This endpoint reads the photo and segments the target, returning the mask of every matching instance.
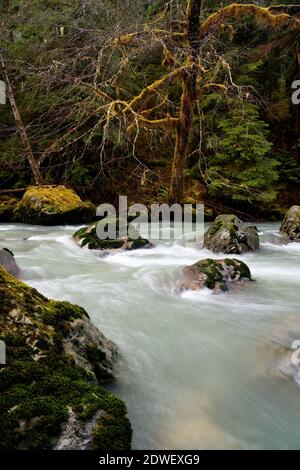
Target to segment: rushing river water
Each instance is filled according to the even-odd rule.
[[[23,279],[48,297],[68,300],[84,307],[100,330],[119,346],[118,381],[110,389],[126,401],[134,431],[134,448],[157,449],[201,449],[212,448],[253,449],[260,448],[291,449],[300,448],[300,389],[297,384],[276,373],[274,365],[275,342],[283,339],[286,343],[300,338],[300,244],[278,245],[278,224],[260,224],[262,250],[241,257],[249,266],[256,281],[236,288],[229,293],[215,295],[209,291],[178,293],[172,289],[172,279],[179,267],[213,255],[190,244],[185,247],[175,244],[161,244],[150,250],[120,253],[101,258],[98,253],[77,247],[71,237],[76,227],[41,227],[0,224],[0,244],[14,251],[18,263],[23,270]]]

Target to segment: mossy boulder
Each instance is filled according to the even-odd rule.
[[[177,287],[181,290],[198,290],[206,288],[216,291],[227,291],[231,283],[241,283],[251,280],[251,273],[247,265],[242,261],[235,259],[225,259],[221,260],[205,259],[199,261],[193,265],[183,268],[179,281],[177,283]]]
[[[6,344],[6,365],[0,364],[0,418],[1,450],[22,449],[41,450],[57,448],[82,449],[125,450],[130,448],[131,438],[131,427],[127,417],[126,407],[123,401],[102,388],[100,384],[105,383],[113,378],[112,366],[116,356],[116,346],[103,336],[91,323],[86,312],[82,308],[69,303],[49,300],[34,289],[24,284],[0,267],[0,340]]]
[[[96,210],[93,204],[89,202],[83,202],[80,198],[74,191],[63,186],[58,186],[54,187],[29,187],[17,205],[14,211],[14,217],[15,221],[31,224],[48,225],[72,224],[89,222],[94,219]]]
[[[11,274],[18,277],[20,274],[20,269],[17,264],[15,260],[14,255],[9,249],[5,248],[4,248],[0,250],[0,266],[4,268]]]
[[[288,237],[289,240],[299,242],[300,240],[300,206],[294,206],[291,207],[287,213],[281,226],[280,231],[283,236]]]
[[[5,195],[0,197],[0,222],[3,223],[9,222],[13,220],[14,211],[16,207],[19,202],[19,199]]]
[[[116,227],[116,238],[112,239],[102,239],[97,236],[97,226],[102,226],[103,229],[107,224],[107,220],[96,222],[89,226],[82,228],[76,232],[73,236],[75,240],[80,247],[86,247],[92,250],[99,250],[105,253],[108,253],[116,251],[131,250],[142,248],[151,248],[152,244],[148,240],[141,237],[135,232],[133,237],[126,236],[124,237],[120,237],[119,232],[119,219],[117,218],[109,221],[115,223]],[[128,224],[127,226],[127,232],[128,230]]]
[[[230,214],[225,214],[217,217],[212,225],[205,234],[204,239],[204,247],[215,253],[221,252],[227,254],[242,254],[251,251],[259,250],[260,246],[258,232],[256,226],[245,226],[241,220],[237,216]]]

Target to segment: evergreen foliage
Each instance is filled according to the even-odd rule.
[[[273,200],[275,196],[274,186],[279,177],[277,169],[279,162],[271,156],[272,143],[268,140],[269,133],[267,124],[260,119],[258,107],[250,103],[233,103],[232,107],[217,118],[217,127],[219,132],[216,152],[209,157],[208,172],[210,181],[209,190],[212,195],[224,196],[228,199],[239,200],[268,202]]]
[[[48,1],[2,0],[0,6],[2,20],[1,45],[19,109],[35,156],[39,161],[45,183],[69,184],[80,194],[100,203],[103,199],[113,202],[119,193],[140,194],[140,186],[146,168],[151,177],[148,199],[154,198],[160,187],[168,186],[173,143],[170,135],[162,130],[147,133],[143,130],[126,132],[126,124],[114,116],[107,129],[102,101],[95,90],[109,95],[115,100],[130,100],[149,85],[169,71],[162,59],[164,48],[168,47],[170,57],[184,57],[186,45],[176,40],[169,42],[164,38],[157,42],[150,34],[147,40],[142,37],[131,46],[116,47],[116,38],[140,29],[144,23],[156,21],[165,11],[165,22],[157,26],[180,31],[175,24],[183,20],[186,1],[136,0],[75,1],[71,2]],[[295,202],[300,167],[299,136],[300,108],[291,103],[291,83],[299,77],[299,32],[285,28],[278,30],[267,29],[246,15],[240,22],[234,21],[234,34],[230,29],[222,35],[213,34],[203,49],[201,60],[204,67],[209,67],[217,52],[230,65],[233,81],[242,91],[231,89],[226,97],[213,88],[198,96],[187,174],[204,184],[210,198],[225,200],[233,204],[269,204],[285,192]],[[24,187],[32,183],[32,177],[9,105],[0,105],[0,188]],[[166,97],[165,105],[158,112],[158,117],[176,113],[180,104],[181,86],[179,82],[167,83],[161,91]],[[201,79],[201,86],[210,81],[228,86],[228,79],[217,66],[213,73]],[[202,18],[207,17],[219,8],[218,2],[206,0]],[[256,3],[263,7],[291,2],[262,0]],[[158,95],[145,102],[145,108],[158,106]],[[224,7],[234,2],[223,1]]]

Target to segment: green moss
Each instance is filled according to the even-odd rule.
[[[80,240],[84,238],[85,238],[87,230],[87,227],[84,227],[80,229],[74,233],[73,237],[76,238],[80,239]]]
[[[219,215],[216,219],[216,222],[222,222],[222,224],[227,225],[229,223],[235,223],[237,219],[238,219],[236,215],[232,214],[221,214],[223,215]]]
[[[204,259],[206,260],[201,260],[192,266],[200,272],[206,275],[205,287],[210,289],[214,289],[218,286],[224,291],[228,290],[226,282],[226,274],[224,270],[224,265],[233,268],[230,272],[230,278],[232,279],[251,280],[251,274],[249,269],[247,265],[241,261],[236,259],[215,260],[211,259]]]
[[[19,358],[19,341],[17,337],[15,342],[7,343],[7,350],[8,364],[1,369],[0,380],[0,434],[5,437],[0,444],[0,449],[14,449],[18,448],[35,449],[49,449],[60,431],[62,425],[68,417],[68,406],[77,411],[79,418],[85,420],[90,418],[100,409],[110,413],[121,428],[126,423],[126,435],[116,434],[115,441],[112,445],[116,448],[123,449],[123,445],[130,446],[129,429],[131,433],[130,425],[126,415],[126,408],[123,402],[101,388],[88,382],[88,378],[83,370],[70,363],[69,359],[61,352],[55,353],[37,363],[32,359],[29,348],[22,347],[22,357],[26,351],[24,360]],[[18,430],[20,423],[23,423],[23,430]],[[96,442],[94,447],[98,448]]]
[[[130,237],[128,240],[133,242],[130,249],[132,250],[142,248],[149,245],[149,240],[148,240],[140,237],[134,240],[133,241]]]
[[[110,240],[111,239],[103,240],[97,237],[96,225],[95,227],[86,227],[81,229],[74,234],[74,238],[75,238],[81,241],[81,246],[83,247],[87,246],[89,249],[94,250],[98,249],[100,250],[113,249],[117,249],[122,247],[125,241],[120,239]]]
[[[13,218],[13,213],[15,208],[19,201],[18,199],[12,197],[6,196],[1,196],[0,201],[0,222],[10,222]]]
[[[247,265],[243,262],[239,260],[235,259],[225,259],[224,262],[225,265],[234,267],[235,269],[233,272],[233,276],[239,275],[240,279],[251,280],[251,274],[250,270]]]
[[[28,310],[30,315],[30,310],[35,308],[37,304],[38,305],[43,306],[48,302],[47,299],[34,289],[29,289],[27,285],[18,280],[14,277],[8,275],[6,271],[2,268],[0,268],[0,287],[1,309],[1,313],[6,313],[13,308],[16,304],[21,303],[24,307],[26,304],[26,310]]]
[[[68,406],[78,412],[78,418],[85,420],[90,419],[97,410],[104,410],[111,414],[117,426],[122,428],[126,423],[126,434],[115,434],[115,441],[111,442],[112,447],[106,447],[107,451],[113,448],[122,450],[124,445],[130,447],[131,437],[131,428],[126,415],[126,408],[123,402],[101,388],[87,382],[87,378],[82,370],[73,365],[71,374],[69,374],[70,366],[66,357],[59,355],[56,361],[43,360],[41,364],[36,364],[32,361],[16,361],[12,357],[4,371],[15,369],[14,384],[10,386],[7,382],[3,390],[3,378],[0,378],[1,387],[0,406],[0,434],[5,437],[0,444],[0,449],[14,449],[18,448],[35,449],[49,449],[60,432],[61,426],[68,418]],[[7,353],[10,357],[10,347]],[[96,442],[94,448],[99,448]]]
[[[123,418],[116,418],[112,415],[108,415],[108,416],[101,418],[101,421],[96,427],[93,434],[94,442],[94,448],[104,450],[108,449],[113,451],[118,450],[130,450],[130,445],[132,433],[131,429],[127,420]],[[124,436],[128,437],[124,441]]]
[[[95,413],[100,410],[112,416],[112,422],[107,422],[107,430],[101,430],[106,436],[110,435],[110,439],[99,439],[99,434],[95,433],[95,448],[102,448],[105,442],[111,446],[105,450],[130,448],[131,428],[127,416],[126,406],[121,400],[90,381],[90,375],[83,369],[75,365],[71,358],[65,354],[63,346],[64,337],[68,332],[72,320],[87,315],[83,309],[66,302],[49,301],[35,290],[19,281],[0,267],[0,295],[1,299],[0,322],[0,339],[6,343],[7,364],[0,367],[0,433],[1,437],[0,450],[22,449],[43,450],[53,448],[62,428],[68,417],[70,408],[76,412],[78,419],[85,420],[92,418]],[[94,346],[87,346],[88,356],[96,365],[103,360],[103,355]],[[13,322],[11,315],[12,311],[22,315],[26,323]],[[102,421],[99,425],[101,429],[104,425]],[[34,356],[38,353],[38,359]]]
[[[78,195],[73,191],[62,186],[58,186],[54,187],[29,187],[26,192],[23,199],[25,200],[28,199],[34,200],[36,197],[37,203],[41,202],[47,210],[51,211],[55,211],[66,212],[76,208],[82,204],[82,202]]]
[[[205,286],[210,289],[214,289],[218,284],[222,290],[227,291],[227,286],[223,279],[223,273],[222,266],[216,261],[211,259],[207,259],[198,262],[194,266],[196,269],[207,276],[207,278],[205,282]]]
[[[237,268],[241,279],[246,279],[251,280],[251,274],[250,270],[246,264],[240,260],[233,259],[237,265]]]
[[[47,308],[43,311],[42,315],[42,319],[44,323],[48,325],[57,326],[64,321],[71,321],[75,319],[81,318],[84,316],[89,317],[86,311],[81,307],[70,303],[66,301],[59,301],[49,300],[47,306]]]
[[[233,222],[229,222],[226,227],[229,232],[230,236],[230,237],[234,239],[237,235],[239,230],[239,227]]]
[[[224,214],[217,217],[214,223],[205,234],[204,239],[204,246],[208,249],[216,253],[218,252],[222,252],[226,254],[241,254],[249,251],[253,251],[259,248],[259,239],[256,227],[252,226],[245,226],[239,218],[232,214]]]
[[[220,230],[223,225],[222,221],[217,221],[219,222],[216,222],[210,227],[209,232],[209,236],[213,236]]]
[[[15,220],[21,222],[35,224],[49,224],[49,225],[65,223],[77,223],[89,221],[95,216],[95,208],[91,203],[82,201],[74,191],[63,186],[58,186],[54,187],[29,187],[15,209],[14,214]]]
[[[237,224],[237,220],[238,220],[236,216],[232,214],[223,214],[225,215],[218,216],[213,224],[209,229],[207,233],[208,237],[213,237],[220,229],[225,228],[227,229],[231,237],[235,237],[236,233],[240,230]]]
[[[80,242],[81,247],[87,247],[92,250],[111,250],[120,249],[128,242],[132,242],[125,248],[131,250],[135,249],[142,248],[149,245],[149,240],[139,237],[134,240],[129,237],[123,238],[119,238],[119,220],[117,217],[114,221],[116,224],[116,238],[103,240],[98,237],[97,232],[97,224],[103,224],[103,229],[107,225],[107,221],[101,221],[94,224],[90,226],[79,229],[73,236],[77,240]]]

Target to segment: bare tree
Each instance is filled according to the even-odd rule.
[[[46,46],[56,58],[41,65],[25,63],[23,75],[30,76],[43,97],[53,90],[62,90],[60,102],[43,110],[28,126],[24,127],[16,106],[15,118],[35,180],[40,181],[40,168],[65,166],[80,159],[96,135],[99,158],[99,172],[104,168],[107,144],[113,131],[119,136],[128,132],[128,145],[132,144],[132,153],[142,165],[135,151],[141,129],[166,134],[174,143],[172,174],[169,198],[173,201],[183,201],[185,171],[190,153],[190,143],[193,132],[195,108],[195,103],[202,120],[201,97],[211,89],[224,93],[238,93],[241,97],[249,95],[249,87],[237,87],[234,82],[230,65],[230,54],[222,55],[217,52],[217,39],[230,41],[234,23],[249,15],[253,17],[261,24],[270,28],[286,27],[289,31],[299,28],[298,14],[300,9],[297,5],[277,6],[266,8],[251,4],[232,4],[207,17],[207,12],[202,8],[203,0],[187,0],[186,9],[182,8],[182,1],[172,0],[168,2],[162,12],[146,23],[136,13],[138,1],[117,2],[117,10],[109,15],[110,23],[106,30],[96,26],[105,14],[106,5],[101,2],[84,2],[80,15],[73,17],[63,31],[58,27],[58,37],[50,39]],[[162,53],[162,61],[165,71],[160,78],[151,83],[140,80],[132,66],[140,53],[147,52],[152,46]],[[124,78],[128,75],[136,86],[132,88],[124,84]],[[180,99],[172,97],[172,87],[180,90]],[[126,18],[125,11],[130,5],[133,17]],[[99,135],[102,140],[99,151]]]
[[[10,103],[13,115],[15,120],[16,126],[20,135],[21,140],[24,146],[24,148],[32,173],[34,180],[36,185],[42,185],[42,176],[40,171],[39,166],[34,157],[29,139],[22,119],[16,102],[13,90],[6,68],[5,61],[2,54],[0,54],[0,64],[2,72],[6,85],[6,91],[8,99]]]

